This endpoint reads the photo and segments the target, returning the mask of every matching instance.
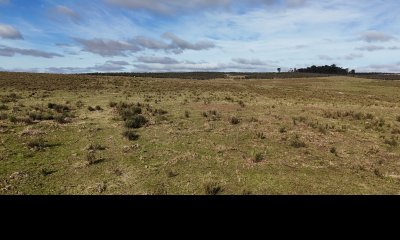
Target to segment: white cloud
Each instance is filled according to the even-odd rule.
[[[22,34],[15,28],[9,25],[4,24],[0,24],[0,38],[7,39],[23,39]]]

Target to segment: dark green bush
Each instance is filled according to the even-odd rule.
[[[148,121],[144,116],[140,115],[136,115],[131,118],[127,120],[126,119],[125,126],[128,128],[140,128],[144,126]]]

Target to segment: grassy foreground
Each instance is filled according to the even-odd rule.
[[[400,81],[387,81],[345,77],[257,80],[225,79],[203,80],[153,79],[126,77],[0,73],[0,194],[400,194]]]

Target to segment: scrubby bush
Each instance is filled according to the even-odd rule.
[[[264,155],[262,153],[259,153],[255,154],[255,155],[253,159],[254,164],[255,163],[259,163],[263,161],[264,159]]]
[[[81,100],[78,100],[76,103],[76,107],[81,108],[85,105],[84,104]]]
[[[69,107],[65,105],[52,103],[48,103],[48,108],[54,110],[59,113],[68,112],[70,111],[70,108]]]
[[[232,125],[236,125],[240,123],[240,119],[236,117],[231,117],[230,122]]]
[[[142,115],[136,115],[131,118],[127,120],[126,119],[125,126],[128,128],[140,128],[147,124],[148,120]]]
[[[303,148],[307,147],[306,143],[300,139],[301,138],[297,135],[295,135],[295,136],[292,140],[290,144],[292,147],[299,148]]]
[[[9,110],[8,106],[3,104],[1,105],[0,106],[0,111],[4,111]]]
[[[1,113],[0,116],[0,120],[4,120],[8,119],[8,115],[5,113]]]
[[[390,138],[392,139],[385,139],[384,143],[393,147],[397,147],[398,145],[398,143],[395,137]]]
[[[282,133],[286,133],[287,131],[286,127],[285,126],[281,126],[283,127],[280,127],[279,132]]]
[[[219,183],[213,181],[209,181],[211,182],[208,182],[204,184],[205,192],[208,195],[216,195],[222,192],[223,190],[223,189],[220,185]]]
[[[262,139],[266,139],[266,137],[264,133],[262,132],[258,132],[257,134],[257,138]]]
[[[164,115],[168,113],[168,112],[162,109],[156,109],[154,112],[155,115]]]
[[[29,148],[33,150],[38,151],[45,149],[47,145],[46,146],[46,141],[40,138],[38,139],[34,139],[28,142],[27,145]]]
[[[185,111],[184,115],[187,119],[188,118],[190,117],[190,112],[189,111]]]
[[[112,109],[113,108],[117,107],[118,103],[114,102],[110,102],[109,105]]]
[[[123,132],[123,136],[127,138],[128,140],[133,141],[137,140],[139,139],[139,135],[134,131],[132,130],[128,130]]]

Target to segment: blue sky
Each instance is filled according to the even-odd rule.
[[[84,0],[0,0],[0,71],[58,72],[62,73],[132,71],[145,72],[176,71],[275,71],[279,67],[285,70],[313,65],[336,64],[343,67],[353,68],[360,71],[400,72],[400,1],[396,0],[219,0]]]

